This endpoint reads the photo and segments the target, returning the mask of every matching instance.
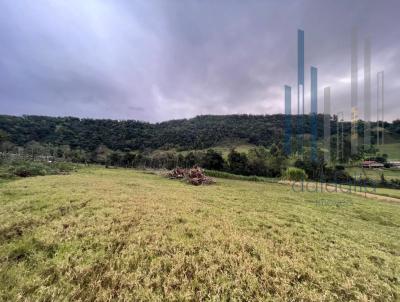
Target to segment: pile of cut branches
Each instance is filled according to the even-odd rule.
[[[176,168],[172,170],[167,173],[167,177],[171,179],[184,179],[189,183],[196,186],[201,185],[206,185],[213,184],[215,181],[211,178],[206,176],[204,173],[203,169],[197,166],[194,166],[194,167],[190,169]]]
[[[180,168],[176,168],[168,172],[167,173],[167,177],[171,179],[183,179],[187,173],[187,169]]]

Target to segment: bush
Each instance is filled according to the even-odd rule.
[[[23,177],[38,176],[42,176],[48,174],[50,174],[51,169],[47,166],[41,163],[31,162],[21,162],[9,168],[9,172],[16,176]]]
[[[248,159],[246,153],[240,153],[233,149],[229,152],[228,157],[228,159],[229,169],[231,173],[244,175],[248,174]]]
[[[13,177],[13,175],[7,171],[0,170],[0,182],[2,178],[3,179],[8,179]]]
[[[204,155],[202,161],[202,165],[205,169],[216,170],[221,170],[224,168],[225,162],[222,156],[219,152],[214,151],[213,149],[209,149]]]
[[[61,162],[51,163],[47,163],[27,161],[18,161],[12,163],[8,169],[9,173],[14,176],[24,177],[39,176],[60,174],[64,174],[75,170],[75,166],[69,163]]]
[[[76,170],[76,166],[70,163],[64,162],[56,162],[54,163],[50,163],[49,166],[54,170],[56,170],[61,173],[68,173]]]
[[[354,181],[354,178],[345,170],[340,168],[343,166],[335,166],[335,169],[334,169],[330,167],[324,167],[323,173],[324,173],[322,177],[320,177],[320,180],[325,181],[339,183],[346,182],[350,182]]]
[[[305,171],[302,169],[294,167],[288,167],[283,176],[284,179],[294,181],[298,181],[307,179],[307,175]]]
[[[393,188],[400,189],[400,179],[391,179],[390,184]]]

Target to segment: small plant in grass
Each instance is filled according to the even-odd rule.
[[[67,163],[60,162],[56,163],[48,163],[28,161],[17,161],[11,163],[8,169],[8,173],[15,176],[22,177],[42,176],[46,175],[65,174],[75,170],[75,166],[71,164]]]
[[[66,162],[54,162],[49,164],[52,168],[57,170],[61,173],[67,173],[72,172],[76,170],[76,166],[70,163]]]
[[[21,162],[14,165],[13,165],[9,168],[9,172],[15,175],[16,176],[22,177],[39,176],[43,176],[47,174],[51,174],[51,170],[47,166],[42,163],[32,162]]]
[[[307,175],[305,171],[302,169],[294,167],[288,167],[283,176],[283,179],[293,181],[299,181],[307,179]]]

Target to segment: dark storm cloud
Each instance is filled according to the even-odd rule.
[[[283,112],[283,84],[291,84],[295,92],[296,74],[296,28],[305,29],[306,49],[306,96],[309,89],[309,69],[311,65],[319,67],[319,104],[323,103],[321,98],[324,86],[331,86],[334,111],[350,110],[350,84],[350,31],[353,26],[359,27],[360,104],[362,96],[362,57],[363,38],[370,36],[372,43],[372,70],[373,90],[377,71],[384,69],[386,78],[386,108],[388,120],[400,117],[397,95],[400,85],[399,27],[396,14],[400,8],[398,1],[136,1],[70,0],[66,1],[1,1],[0,6],[0,113],[63,115],[149,120],[154,121],[193,116],[199,114],[253,113],[258,114]]]

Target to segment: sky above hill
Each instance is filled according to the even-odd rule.
[[[359,33],[359,101],[361,119],[363,108],[363,55],[364,39],[370,36],[372,49],[372,119],[376,120],[376,72],[385,70],[385,113],[387,121],[400,117],[399,95],[400,85],[400,1],[396,0],[269,1],[157,0],[150,1],[62,0],[56,1],[0,0],[0,114],[20,115],[25,114],[144,120],[152,122],[193,116],[201,114],[223,114],[240,113],[263,114],[283,113],[284,106],[283,84],[293,85],[292,99],[297,103],[296,89],[297,77],[297,28],[305,30],[306,112],[310,111],[310,66],[318,67],[318,111],[323,113],[323,87],[331,86],[332,112],[350,112],[350,48],[351,30],[356,25]],[[298,112],[294,104],[292,110]]]

